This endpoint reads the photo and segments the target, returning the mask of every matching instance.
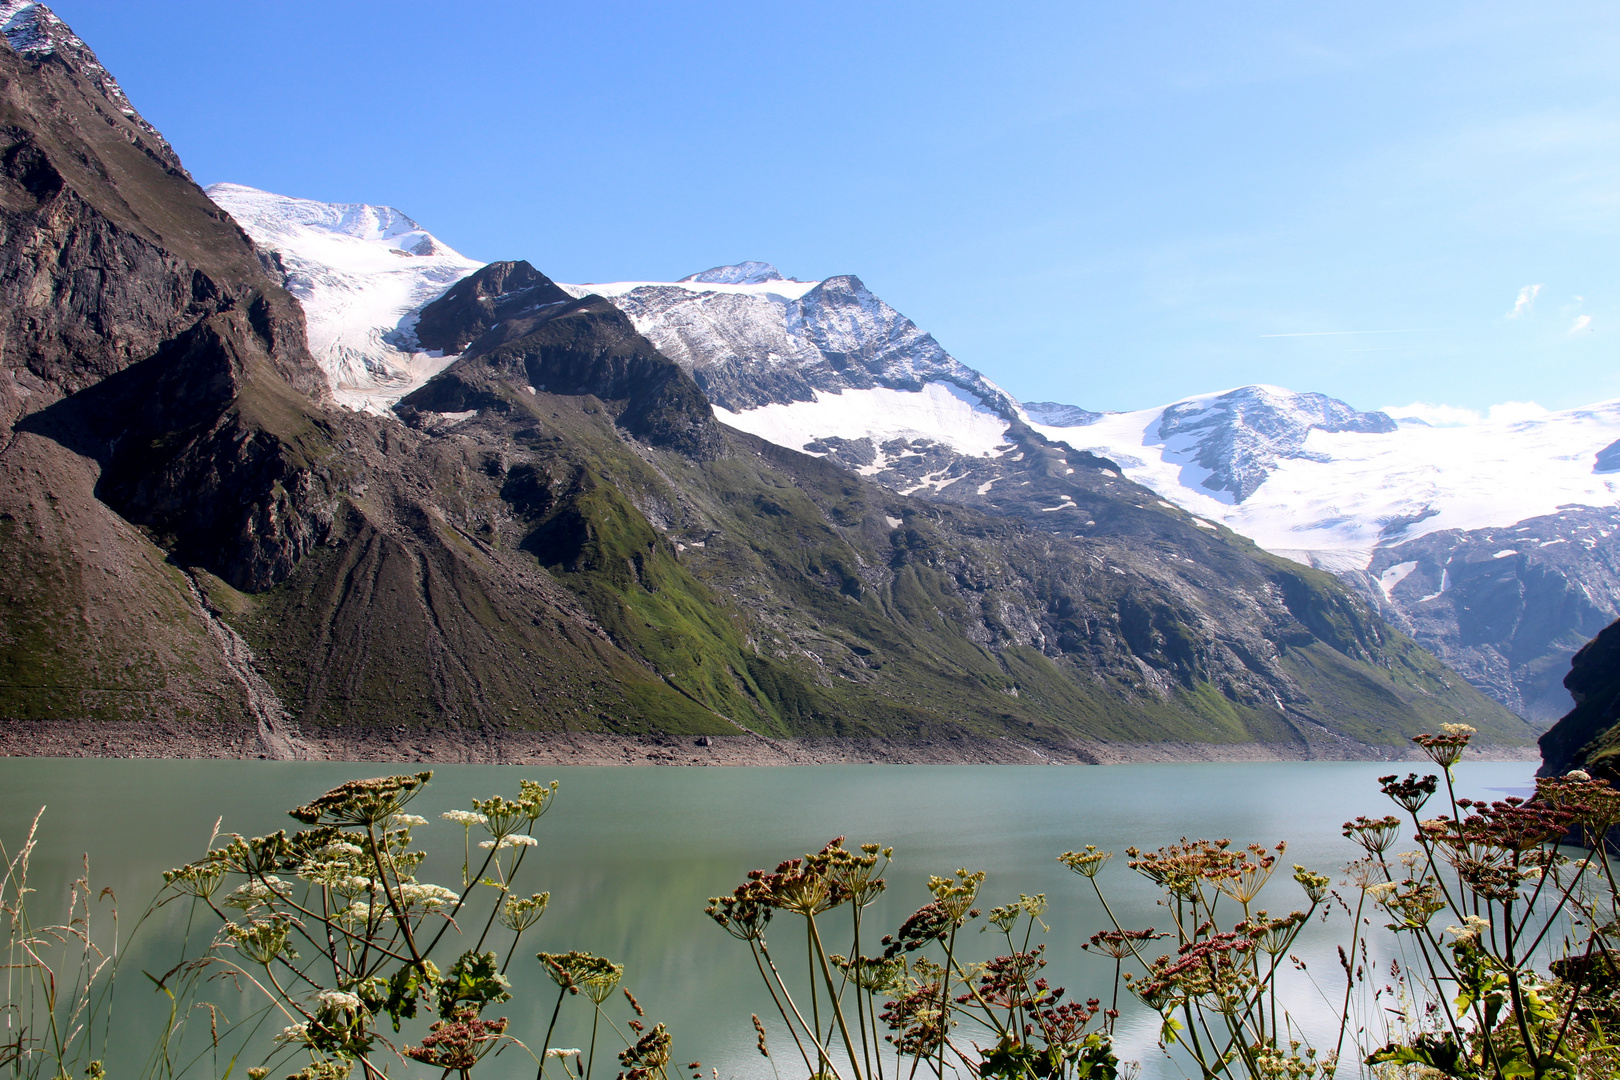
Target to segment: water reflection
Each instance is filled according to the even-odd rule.
[[[533,952],[587,949],[627,965],[626,980],[653,1019],[671,1024],[680,1062],[699,1060],[725,1078],[773,1075],[756,1051],[749,1016],[773,1011],[745,950],[702,915],[708,897],[731,890],[747,872],[817,848],[836,835],[895,846],[890,891],[866,914],[866,926],[891,928],[927,899],[923,882],[961,867],[987,870],[984,907],[1042,891],[1049,896],[1048,975],[1078,999],[1109,994],[1113,964],[1079,950],[1088,935],[1108,925],[1085,883],[1056,862],[1056,854],[1089,843],[1114,851],[1201,836],[1290,845],[1286,860],[1333,874],[1357,852],[1338,830],[1351,816],[1388,812],[1374,778],[1393,766],[1376,763],[1259,763],[1110,766],[842,766],[724,769],[444,766],[411,810],[430,819],[417,838],[434,853],[418,877],[454,887],[461,872],[461,830],[436,815],[492,792],[516,793],[518,777],[562,781],[558,802],[535,831],[541,842],[526,864],[523,891],[551,890],[551,906],[513,967],[514,999],[504,1007],[517,1034],[540,1038],[556,992],[532,958]],[[41,804],[48,807],[34,869],[39,901],[59,900],[88,851],[94,884],[114,888],[126,913],[145,906],[166,869],[198,857],[219,817],[224,830],[255,834],[293,825],[285,810],[348,778],[377,774],[378,766],[329,763],[131,761],[11,759],[0,761],[0,830],[11,845]],[[166,1009],[139,971],[164,972],[181,957],[191,913],[175,903],[146,926],[124,963],[114,1023],[139,1058]],[[1100,879],[1121,917],[1134,926],[1166,925],[1152,889],[1117,858]],[[1517,762],[1462,765],[1459,794],[1479,797],[1528,788],[1534,764]],[[1141,1057],[1147,1078],[1171,1075],[1156,1052],[1153,1020],[1130,1012],[1122,1023],[1122,1056]],[[1312,925],[1297,950],[1312,972],[1333,979],[1338,924]],[[576,1046],[589,1037],[585,1010],[567,1008],[552,1045]],[[1278,912],[1304,905],[1293,883],[1280,873],[1261,899]],[[480,1072],[487,1078],[533,1076],[533,1065],[509,1053]],[[1295,990],[1306,1014],[1329,1014],[1307,981]],[[213,932],[199,923],[190,927],[194,939]]]

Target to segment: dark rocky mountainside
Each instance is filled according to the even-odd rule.
[[[1507,528],[1440,531],[1377,550],[1364,575],[1347,575],[1390,623],[1405,630],[1484,692],[1534,723],[1545,724],[1566,713],[1572,703],[1563,683],[1572,655],[1620,613],[1620,546],[1611,538],[1620,533],[1620,511],[1595,507],[1568,507],[1555,514],[1527,519]]]
[[[1578,767],[1620,786],[1620,620],[1608,626],[1576,654],[1564,684],[1578,704],[1539,739],[1544,761],[1541,775],[1558,775]]]
[[[341,729],[401,747],[433,730],[496,742],[507,731],[1015,738],[1033,743],[1259,742],[1311,754],[1363,753],[1444,721],[1468,721],[1499,742],[1526,742],[1529,730],[1383,622],[1333,578],[1269,556],[1227,531],[1209,528],[1119,476],[1108,462],[1018,431],[1020,470],[996,484],[953,486],[1006,507],[919,501],[838,466],[719,426],[699,385],[601,297],[572,297],[525,263],[493,263],[423,310],[415,330],[425,348],[462,349],[462,357],[383,418],[336,408],[305,346],[301,309],[242,231],[206,199],[147,125],[121,110],[82,47],[0,52],[0,407],[0,721],[235,722],[257,732],[267,753],[297,753],[297,734]],[[1042,503],[1074,504],[1060,528]]]

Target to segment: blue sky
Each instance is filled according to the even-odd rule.
[[[1366,409],[1425,401],[1478,411],[1509,400],[1562,408],[1620,395],[1620,6],[1558,3],[950,3],[487,3],[61,0],[51,6],[86,39],[204,184],[224,179],[306,198],[393,204],[473,258],[526,258],[558,280],[672,279],[719,263],[764,258],[801,280],[850,272],[1017,397],[1127,410],[1251,381],[1326,392]]]

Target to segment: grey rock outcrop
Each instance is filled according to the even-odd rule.
[[[1321,394],[1277,391],[1267,387],[1253,386],[1231,391],[1212,399],[1179,403],[1164,410],[1156,433],[1162,442],[1179,441],[1187,462],[1209,471],[1199,484],[1210,491],[1228,493],[1233,502],[1242,502],[1255,492],[1283,459],[1313,457],[1304,447],[1310,432],[1392,432],[1396,423],[1383,412],[1360,412],[1345,403]]]

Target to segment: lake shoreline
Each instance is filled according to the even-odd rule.
[[[968,737],[913,740],[819,737],[772,739],[750,734],[720,736],[460,731],[439,729],[298,732],[261,730],[246,725],[59,721],[0,721],[0,757],[325,760],[406,764],[459,763],[571,765],[759,766],[837,764],[1116,764],[1162,762],[1238,762],[1324,760],[1424,761],[1418,748],[1375,747],[1343,740],[1288,744],[1116,743],[1076,740],[1065,744]],[[1540,761],[1539,748],[1532,746],[1483,746],[1469,750],[1469,760]]]

